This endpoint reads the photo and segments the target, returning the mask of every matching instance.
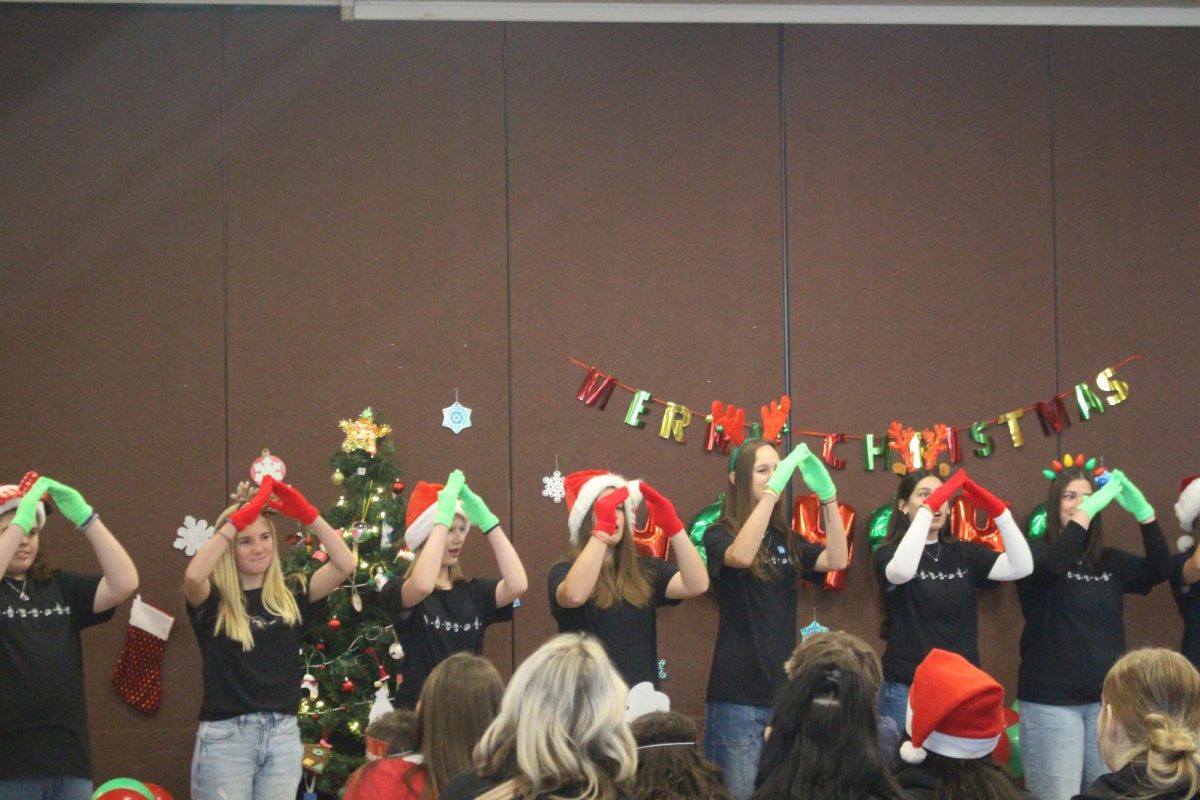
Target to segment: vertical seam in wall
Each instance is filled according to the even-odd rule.
[[[784,394],[791,395],[790,300],[789,259],[789,228],[788,205],[787,118],[785,64],[785,38],[786,26],[781,24],[778,28],[777,44],[778,50],[777,58],[780,150],[779,154],[780,168],[780,188],[781,252],[783,316],[784,367]],[[785,436],[786,449],[790,452],[792,440],[790,428]]]
[[[506,285],[507,381],[508,445],[508,501],[511,521],[514,504],[514,459],[513,446],[514,440],[513,423],[512,303],[511,235],[509,191],[510,177],[508,77],[507,23],[501,23],[502,106],[503,111],[504,173],[505,264]],[[516,665],[518,619],[514,617],[513,623],[510,627],[510,668],[515,671]],[[513,539],[515,547],[515,532],[509,532]]]
[[[1060,296],[1059,291],[1057,199],[1055,90],[1054,67],[1054,30],[1051,26],[1047,32],[1048,112],[1049,135],[1051,222],[1051,248],[1053,288],[1054,393],[1060,392],[1061,369],[1059,315]],[[1057,432],[1055,454],[1062,452],[1062,432]]]
[[[227,9],[223,7],[219,10],[220,107],[220,165],[222,264],[222,321],[224,388],[224,491],[228,491],[230,476],[229,470],[230,450],[229,395],[229,257],[227,155],[226,100],[226,33],[225,26]]]

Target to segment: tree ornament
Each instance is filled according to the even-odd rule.
[[[355,684],[353,680],[347,677],[340,686],[342,693],[347,694],[352,693],[355,689]]]
[[[322,653],[326,651],[327,647],[326,643],[323,641],[319,641],[315,643],[314,647],[317,651]]]
[[[812,621],[800,631],[803,641],[815,634],[828,632],[829,628],[818,621],[814,607]]]
[[[350,453],[357,449],[367,452],[373,458],[377,452],[377,440],[390,435],[392,428],[388,425],[376,425],[372,409],[368,406],[355,421],[345,420],[340,421],[339,426],[346,436],[342,446],[343,452]]]
[[[332,473],[331,479],[333,484],[339,486],[343,485],[345,478],[345,476],[339,468]]]
[[[306,673],[302,678],[301,684],[302,690],[307,691],[310,699],[316,699],[319,687],[316,678],[310,673]]]
[[[396,481],[392,487],[394,493],[399,494],[403,492],[405,488],[404,482]]]
[[[463,430],[472,426],[471,419],[471,409],[458,402],[458,391],[456,387],[454,403],[442,409],[443,415],[442,426],[448,428],[456,435]]]
[[[277,482],[283,482],[286,475],[286,466],[282,459],[272,455],[268,449],[264,448],[261,456],[252,462],[250,470],[250,476],[256,485],[260,485],[265,477],[269,475]]]
[[[402,645],[398,642],[394,642],[389,646],[388,651],[390,657],[394,660],[398,661],[404,658],[405,653]]]
[[[327,627],[331,630],[336,632],[341,629],[342,623],[336,616],[327,621]]]
[[[542,478],[544,486],[542,492],[542,496],[552,499],[554,503],[558,504],[562,503],[565,497],[565,486],[564,477],[559,469],[558,458],[556,454],[556,465],[555,469],[550,476],[546,476]]]

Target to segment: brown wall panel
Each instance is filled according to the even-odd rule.
[[[1053,250],[1047,32],[1020,28],[787,28],[786,61],[793,425],[800,429],[882,435],[892,419],[920,429],[938,423],[968,425],[1054,394]],[[841,501],[856,507],[858,538],[846,589],[834,595],[816,587],[808,590],[823,622],[878,641],[878,593],[867,542],[867,519],[896,490],[897,478],[883,470],[865,472],[861,440],[837,446],[848,466],[834,473]],[[1035,422],[1023,424],[1027,444],[1016,451],[1002,428],[996,428],[997,452],[987,460],[965,455],[970,473],[1023,511],[1037,503],[1041,465],[1055,450]],[[981,654],[987,667],[1014,689],[1021,616],[1012,587],[1004,587],[981,603]],[[801,437],[816,450],[820,438]]]
[[[1108,464],[1125,470],[1153,504],[1172,550],[1180,530],[1173,512],[1181,476],[1198,472],[1195,444],[1197,401],[1200,385],[1194,366],[1200,359],[1200,318],[1195,309],[1200,292],[1200,228],[1200,154],[1195,146],[1200,136],[1200,31],[1055,30],[1056,163],[1058,246],[1059,341],[1064,373],[1093,383],[1095,371],[1137,351],[1146,356],[1120,372],[1129,382],[1129,400],[1086,423],[1077,423],[1062,437],[1071,447],[1105,457]],[[1146,599],[1131,598],[1126,616],[1129,645],[1179,646],[1182,624],[1165,586]],[[1141,553],[1137,524],[1113,505],[1104,515],[1107,542]]]
[[[223,493],[224,425],[218,15],[211,11],[9,8],[0,14],[0,274],[8,324],[0,346],[10,371],[5,394],[6,421],[17,434],[7,438],[0,479],[9,484],[31,467],[80,488],[139,565],[142,598],[179,616],[166,650],[164,704],[157,717],[148,720],[119,701],[108,681],[128,626],[128,604],[118,607],[113,621],[84,634],[95,773],[98,780],[131,773],[161,782],[182,798],[200,685],[178,590],[186,559],[172,545],[184,511]],[[42,544],[54,563],[80,572],[99,571],[90,549],[61,517],[51,517]]]
[[[472,485],[504,520],[508,519],[508,442],[503,110],[500,27],[485,25],[345,25],[331,14],[243,11],[227,18],[230,390],[229,463],[232,480],[240,480],[261,448],[267,445],[289,462],[292,479],[321,507],[329,507],[339,493],[330,481],[329,458],[344,438],[336,423],[371,405],[392,424],[402,479],[411,488],[420,479],[442,482],[451,468],[462,467]],[[473,408],[472,427],[457,436],[441,426],[442,408],[453,402],[456,387],[463,404]],[[463,563],[468,574],[496,574],[490,551],[482,537],[468,544]],[[511,629],[501,625],[488,636],[487,652],[506,672],[511,662]]]
[[[657,438],[662,406],[653,408],[643,431],[623,423],[631,395],[619,389],[602,413],[573,399],[585,372],[565,360],[569,354],[612,371],[623,381],[703,412],[714,398],[746,405],[782,391],[782,335],[777,30],[762,27],[568,26],[509,26],[510,205],[512,246],[513,428],[514,509],[533,583],[518,629],[518,656],[525,655],[556,630],[547,605],[546,571],[567,551],[566,509],[540,496],[541,476],[551,473],[556,454],[563,472],[600,467],[648,479],[675,501],[685,520],[720,491],[725,459],[703,451],[704,419],[694,420],[683,445]],[[665,690],[686,713],[701,716],[716,622],[713,601],[703,597],[660,612],[660,657],[668,660]]]

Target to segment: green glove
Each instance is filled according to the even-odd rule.
[[[806,445],[800,444],[790,454],[779,462],[772,476],[765,487],[778,496],[782,495],[790,480],[793,473],[809,451]]]
[[[1115,498],[1121,490],[1123,481],[1119,473],[1114,473],[1109,481],[1102,487],[1092,494],[1086,497],[1081,502],[1077,508],[1093,518]]]
[[[438,492],[437,511],[434,520],[435,525],[440,524],[448,527],[452,526],[460,493],[465,483],[465,479],[461,470],[455,469],[448,477],[444,488]]]
[[[1140,522],[1155,516],[1155,510],[1148,502],[1141,491],[1119,470],[1112,470],[1113,479],[1119,479],[1121,483],[1121,489],[1116,498],[1117,502]]]
[[[27,536],[36,525],[37,517],[37,507],[41,497],[49,490],[49,478],[39,477],[18,503],[16,512],[10,523],[20,528]]]
[[[474,525],[478,526],[485,535],[500,524],[499,518],[489,509],[484,501],[464,483],[461,490],[460,498],[469,521]]]
[[[808,448],[807,444],[802,443],[798,446],[797,451],[803,450],[803,456],[798,467],[802,479],[809,488],[816,493],[821,502],[825,502],[836,496],[836,488],[824,463]]]
[[[52,500],[65,517],[78,527],[81,527],[90,520],[94,512],[92,508],[78,491],[57,481],[46,478]]]

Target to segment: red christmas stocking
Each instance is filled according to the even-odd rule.
[[[133,601],[126,641],[114,668],[112,682],[119,696],[130,705],[145,714],[152,715],[159,709],[162,697],[162,678],[161,673],[166,641],[173,623],[174,617],[142,601],[139,594]]]

